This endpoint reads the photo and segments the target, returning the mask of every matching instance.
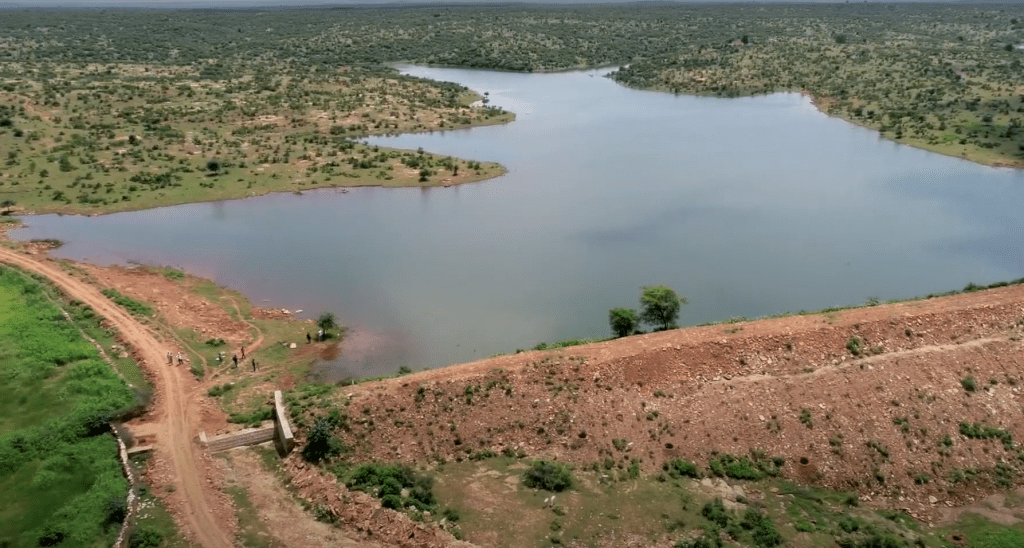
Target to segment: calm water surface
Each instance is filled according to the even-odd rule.
[[[510,172],[500,179],[456,188],[326,190],[94,217],[34,216],[16,238],[58,238],[68,243],[56,255],[103,264],[133,261],[179,266],[245,292],[259,305],[303,309],[305,318],[330,310],[354,330],[340,358],[329,365],[331,378],[392,373],[400,367],[437,367],[567,338],[608,336],[607,311],[616,306],[635,307],[642,284],[668,284],[691,299],[680,320],[685,324],[865,302],[870,297],[889,300],[1023,276],[1024,172],[989,168],[880,140],[876,133],[818,113],[805,97],[791,94],[724,100],[628,90],[594,72],[526,74],[404,66],[407,73],[466,84],[519,116],[512,125],[370,140],[375,143],[503,163]]]

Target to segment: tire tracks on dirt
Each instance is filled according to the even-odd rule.
[[[188,398],[190,380],[186,368],[165,366],[166,343],[161,343],[153,332],[125,311],[102,295],[96,287],[70,276],[53,263],[29,257],[0,247],[0,261],[46,277],[69,296],[84,302],[113,325],[137,353],[143,366],[155,382],[156,399],[152,413],[156,418],[157,450],[165,455],[173,472],[173,484],[182,501],[182,518],[189,537],[206,548],[229,548],[233,546],[233,519],[225,521],[224,516],[234,516],[230,508],[216,508],[224,504],[204,488],[208,476],[201,452],[193,440],[192,433],[198,425],[197,409]]]

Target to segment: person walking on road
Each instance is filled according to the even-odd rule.
[[[308,331],[306,335],[307,337],[307,344],[310,344],[312,340],[311,334]]]
[[[233,367],[236,368],[237,368],[238,364],[238,358],[237,353],[235,356],[234,354],[232,358],[233,360]]]
[[[252,364],[253,372],[256,372],[257,370],[257,364],[255,358],[252,359]]]
[[[168,365],[173,365],[173,356],[171,352],[169,351],[167,351],[166,356]]]
[[[177,355],[177,363],[179,366],[182,365],[183,359],[181,352],[178,352]]]
[[[244,360],[246,358],[245,349],[243,345],[242,347],[240,347],[241,358]]]

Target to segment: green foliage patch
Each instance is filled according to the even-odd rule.
[[[555,492],[560,492],[572,487],[573,483],[573,478],[572,473],[566,465],[552,461],[544,460],[539,460],[532,463],[523,476],[523,483],[526,487],[540,489]]]
[[[676,458],[664,464],[663,469],[668,472],[671,477],[676,478],[682,477],[699,478],[701,477],[701,472],[695,463],[684,459]]]
[[[962,422],[958,424],[960,433],[966,437],[976,439],[1000,439],[1006,451],[1013,450],[1014,444],[1012,434],[1005,430],[980,423],[975,423]]]
[[[111,288],[101,290],[102,294],[120,306],[126,309],[133,314],[138,316],[149,317],[153,316],[154,312],[151,307],[122,294],[115,289]]]
[[[727,453],[713,454],[709,460],[709,468],[713,476],[747,480],[759,480],[769,476],[776,476],[780,474],[780,468],[784,462],[780,457],[769,459],[760,452],[752,451],[751,457],[743,456],[737,457]]]
[[[127,486],[120,469],[115,439],[108,434],[108,423],[120,413],[137,405],[129,387],[103,362],[97,352],[47,298],[44,287],[10,269],[0,268],[0,374],[6,395],[0,402],[0,492],[5,493],[0,502],[0,545],[15,547],[54,544],[89,546],[98,543],[109,544],[120,525]]]
[[[384,507],[394,509],[404,509],[411,506],[422,512],[436,509],[437,501],[433,491],[434,477],[418,473],[408,466],[393,464],[364,464],[356,468],[349,473],[345,482],[350,489],[359,490],[380,498]],[[409,495],[402,497],[403,490]]]

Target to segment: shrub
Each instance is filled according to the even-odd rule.
[[[675,459],[666,464],[666,469],[673,478],[678,478],[684,476],[694,478],[700,478],[701,474],[696,464],[690,461],[683,459]]]
[[[334,426],[328,418],[324,417],[318,417],[315,421],[313,427],[310,432],[306,446],[302,449],[302,456],[306,461],[315,463],[343,452],[345,448],[343,443],[333,435]]]
[[[974,377],[970,375],[961,380],[961,384],[964,389],[969,392],[975,392],[977,388],[977,382]]]
[[[780,473],[779,467],[785,462],[781,459],[767,459],[761,452],[753,452],[754,458],[753,460],[745,456],[737,457],[726,453],[712,456],[709,461],[709,465],[712,475],[737,479],[758,480],[766,476],[775,476]]]
[[[469,458],[477,461],[495,457],[498,455],[495,451],[487,449],[478,451]]]
[[[402,504],[401,497],[393,494],[382,496],[381,503],[384,508],[394,509],[397,510],[402,508]]]
[[[704,535],[691,540],[680,540],[675,544],[675,548],[719,548],[722,546],[722,542],[717,531],[711,530],[713,531],[706,531]]]
[[[572,475],[569,469],[564,465],[556,462],[544,460],[540,460],[534,462],[524,474],[523,479],[524,486],[555,492],[560,492],[572,487],[573,483]]]
[[[393,495],[398,498],[396,509],[412,506],[420,511],[431,510],[436,504],[436,499],[433,493],[433,478],[429,476],[416,474],[412,469],[406,466],[386,464],[367,464],[358,467],[350,474],[346,484],[350,489],[363,491],[383,499]],[[401,498],[401,492],[406,489],[410,492],[407,498]],[[389,499],[389,505],[396,502]]]
[[[231,383],[226,383],[222,385],[216,385],[210,388],[207,393],[211,397],[217,397],[225,393],[233,388],[235,386]]]
[[[443,511],[442,515],[447,521],[452,522],[458,522],[461,518],[459,513],[456,509],[448,507]]]
[[[105,525],[114,524],[120,525],[124,520],[127,514],[127,502],[124,496],[116,495],[104,500]]]
[[[863,349],[862,351],[863,340],[859,337],[852,337],[847,341],[846,346],[847,350],[854,356],[861,356]]]
[[[163,535],[158,531],[144,527],[142,527],[132,533],[129,542],[129,548],[158,548],[163,542]]]
[[[808,428],[813,428],[813,419],[810,410],[806,408],[801,409],[799,418],[800,422]]]
[[[720,528],[724,528],[728,525],[730,517],[729,512],[725,509],[724,504],[721,498],[716,498],[704,505],[701,511],[701,515]]]
[[[744,528],[752,531],[752,537],[754,544],[760,548],[770,548],[782,544],[782,538],[772,522],[768,517],[759,510],[748,506],[740,525]]]
[[[229,415],[228,422],[239,424],[257,424],[265,420],[272,419],[273,411],[268,407],[265,408],[261,408],[250,413],[233,413]]]
[[[1001,440],[1006,450],[1013,450],[1014,444],[1012,434],[1005,430],[985,425],[981,423],[973,423],[961,422],[959,425],[959,432],[966,437],[976,439],[990,439],[997,438]]]

